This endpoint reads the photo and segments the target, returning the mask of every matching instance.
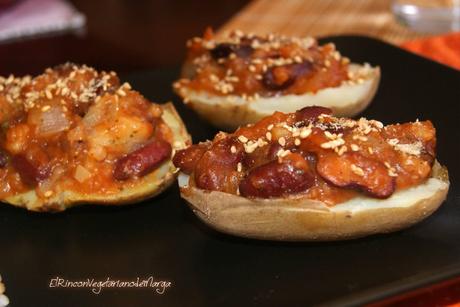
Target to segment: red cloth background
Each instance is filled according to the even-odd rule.
[[[415,53],[426,57],[460,70],[460,32],[456,32],[449,34],[414,40],[403,43],[401,46],[406,49]]]

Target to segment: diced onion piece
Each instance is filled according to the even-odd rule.
[[[104,117],[104,111],[106,111],[103,104],[99,103],[100,104],[95,104],[89,108],[88,112],[86,114],[83,118],[83,122],[85,126],[89,128],[94,126],[101,122]]]
[[[81,183],[82,183],[91,177],[92,175],[86,168],[80,165],[78,165],[75,170],[74,177],[75,179]]]
[[[107,154],[107,153],[104,147],[97,144],[93,144],[93,146],[91,146],[90,152],[89,152],[92,157],[98,161],[102,161],[106,158]]]
[[[53,134],[58,133],[64,131],[70,127],[70,122],[63,110],[60,106],[53,106],[45,111],[39,110],[35,110],[29,114],[30,120],[31,121],[38,126],[38,130],[40,134],[44,136]]]

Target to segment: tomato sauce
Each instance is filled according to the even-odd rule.
[[[331,110],[320,107],[308,107],[294,113],[288,114],[277,112],[253,125],[240,128],[233,134],[220,133],[211,141],[195,145],[177,153],[173,162],[184,172],[191,175],[196,186],[203,189],[225,192],[249,197],[268,198],[292,196],[299,196],[322,201],[329,205],[335,205],[361,194],[376,198],[388,198],[396,191],[423,183],[430,175],[435,158],[436,136],[435,129],[430,121],[425,121],[385,126],[380,122],[363,118],[355,120],[330,116]]]
[[[34,189],[39,197],[46,198],[67,190],[84,194],[98,194],[115,193],[127,187],[135,185],[139,178],[154,170],[160,163],[171,156],[172,131],[162,120],[162,110],[160,106],[151,103],[137,92],[132,90],[129,84],[121,84],[115,73],[98,72],[89,67],[67,64],[51,69],[46,69],[45,73],[34,78],[28,76],[21,78],[9,77],[0,79],[0,199]]]
[[[182,88],[198,91],[204,91],[218,96],[233,95],[255,99],[259,96],[265,97],[279,95],[313,93],[325,88],[336,87],[349,80],[348,72],[349,60],[341,56],[333,44],[319,46],[316,40],[310,37],[302,38],[291,38],[271,35],[263,36],[247,35],[237,31],[222,39],[215,39],[210,31],[202,38],[198,37],[191,39],[188,43],[188,53],[184,67],[182,79],[175,83],[175,87],[180,94]]]

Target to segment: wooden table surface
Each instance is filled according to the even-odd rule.
[[[237,28],[245,31],[260,33],[274,32],[291,35],[307,35],[320,36],[347,34],[359,34],[380,38],[395,45],[424,35],[410,31],[397,23],[390,11],[390,0],[256,0],[249,3],[245,0],[164,1],[146,0],[133,1],[115,0],[71,0],[73,4],[87,16],[87,26],[84,32],[78,35],[70,34],[50,36],[9,43],[0,43],[0,75],[17,74],[37,74],[47,67],[68,61],[87,64],[101,69],[114,70],[121,72],[176,66],[180,65],[184,56],[186,39],[201,34],[208,24],[223,31]],[[399,302],[399,306],[423,306],[423,295],[429,294],[430,302],[444,302],[445,297],[458,296],[460,280],[448,281],[448,286],[442,285],[420,290],[417,295],[411,294],[387,301],[392,305]]]
[[[391,0],[254,0],[222,27],[222,31],[237,29],[247,32],[253,32],[262,34],[271,32],[288,35],[311,36],[320,37],[333,35],[354,34],[370,36],[381,39],[387,42],[398,45],[402,42],[427,35],[414,32],[398,23],[391,12]]]

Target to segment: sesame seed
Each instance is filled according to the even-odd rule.
[[[324,133],[327,138],[332,140],[337,138],[337,137],[336,135],[329,132],[330,131],[325,131]]]
[[[267,132],[266,135],[267,140],[271,141],[272,137],[272,136],[271,132]]]
[[[250,141],[249,142],[244,144],[246,154],[247,153],[251,153],[257,149],[259,145],[258,142],[254,142]]]
[[[292,136],[295,137],[301,136],[300,135],[300,129],[296,128],[298,127],[293,127],[291,133],[292,131]]]
[[[290,150],[287,150],[282,149],[278,150],[278,151],[276,155],[280,158],[284,157],[291,153]]]
[[[49,197],[53,195],[53,191],[49,190],[45,192],[44,195],[45,197]]]
[[[14,80],[14,76],[12,75],[11,74],[5,82],[5,85],[7,85],[11,84]]]
[[[322,143],[320,146],[325,149],[332,149],[339,146],[344,144],[346,142],[342,139],[336,139],[328,142]]]
[[[301,144],[301,140],[297,138],[296,138],[294,142],[296,146],[299,146]]]
[[[52,93],[47,89],[46,91],[45,89],[45,94],[48,99],[52,99],[53,97]]]
[[[235,146],[231,146],[231,150],[230,148],[231,153],[236,153],[236,151],[237,151]]]
[[[286,145],[286,141],[284,137],[280,137],[278,140],[278,142],[281,146],[285,146]]]
[[[355,174],[359,176],[364,176],[365,173],[364,173],[363,169],[359,167],[354,164],[351,164],[351,171]]]
[[[343,57],[342,60],[342,64],[345,65],[350,63],[350,59],[346,57]]]
[[[370,155],[371,154],[372,156],[373,152],[373,149],[370,147],[368,147],[368,151]]]
[[[243,37],[244,35],[244,34],[241,30],[237,29],[234,31],[234,34],[238,37]]]
[[[338,51],[334,51],[333,56],[334,59],[338,61],[338,59],[339,61],[341,56],[340,53]]]
[[[275,125],[271,124],[267,127],[267,130],[272,130],[274,126]]]
[[[44,112],[48,111],[51,107],[52,106],[46,105],[42,107],[41,110],[43,112]]]
[[[360,149],[358,145],[354,144],[351,144],[350,146],[352,151],[359,151],[359,149]]]
[[[256,71],[256,67],[253,65],[249,65],[248,69],[250,70],[248,71],[255,72]]]
[[[380,129],[382,129],[384,126],[382,122],[375,120],[371,120],[370,122],[376,127]]]
[[[309,128],[303,127],[301,130],[300,134],[300,138],[303,139],[307,138],[312,132],[313,131]]]
[[[240,172],[242,171],[242,164],[240,161],[237,165],[237,171]]]
[[[239,141],[243,143],[244,143],[248,142],[248,140],[244,135],[240,135],[238,138]]]
[[[347,146],[343,145],[345,146],[341,146],[340,149],[337,150],[337,154],[340,156],[344,153],[348,151],[348,150]]]
[[[257,141],[258,147],[262,147],[266,145],[268,143],[266,142],[261,138],[260,137]]]
[[[364,136],[360,135],[355,135],[351,138],[353,138],[353,140],[359,140],[365,142],[369,139],[368,138]]]

